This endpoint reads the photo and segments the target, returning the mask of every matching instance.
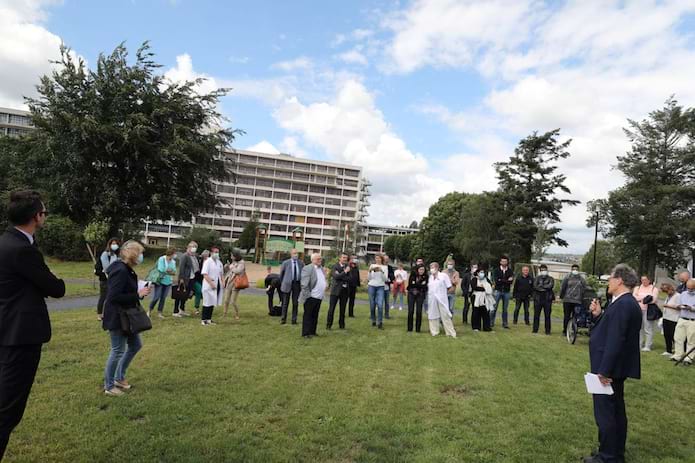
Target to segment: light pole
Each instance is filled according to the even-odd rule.
[[[595,276],[599,276],[596,274],[596,270],[597,248],[598,227],[599,221],[599,213],[597,209],[596,213],[595,222],[595,231],[594,248],[593,257],[592,274]]]

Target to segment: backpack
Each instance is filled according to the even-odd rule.
[[[94,275],[98,277],[100,281],[101,280],[106,280],[107,277],[104,271],[102,261],[101,263],[101,258],[97,258],[94,265]]]

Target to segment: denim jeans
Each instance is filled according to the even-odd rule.
[[[370,317],[372,322],[375,323],[376,322],[381,323],[383,322],[384,300],[384,291],[383,287],[372,286],[368,286],[368,291],[370,306]]]
[[[390,287],[384,287],[383,294],[383,304],[385,316],[386,319],[390,318],[390,310],[389,301],[390,291]]]
[[[497,312],[500,300],[503,302],[502,315],[503,326],[506,327],[508,326],[508,308],[511,296],[511,292],[494,291],[495,302],[494,307],[490,314],[490,326],[494,327]]]
[[[404,292],[402,291],[398,291],[392,295],[393,299],[394,307],[397,302],[400,295],[400,302],[399,307],[402,308],[404,304]]]
[[[158,312],[163,312],[164,307],[171,285],[155,285],[153,296],[150,302],[149,309],[151,312],[157,303],[158,301]]]
[[[124,380],[129,365],[142,346],[139,334],[130,335],[126,335],[120,330],[110,330],[111,350],[106,364],[104,378],[104,386],[105,390],[113,389],[115,380],[120,381]]]
[[[447,295],[448,299],[448,303],[450,311],[453,317],[455,306],[456,296],[454,292],[453,294],[449,294]]]

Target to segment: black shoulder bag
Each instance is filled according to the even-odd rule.
[[[120,316],[122,331],[127,335],[137,334],[144,331],[150,330],[152,327],[151,321],[147,314],[143,309],[139,303],[136,306],[125,309],[121,309]]]

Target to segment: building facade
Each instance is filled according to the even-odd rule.
[[[0,136],[20,136],[25,134],[34,128],[28,111],[0,107]]]
[[[359,252],[361,257],[366,257],[369,261],[373,261],[375,255],[384,252],[384,242],[389,236],[396,235],[401,235],[416,234],[419,230],[415,228],[382,225],[364,224],[359,239]]]
[[[328,162],[298,158],[283,154],[276,155],[235,149],[224,154],[233,165],[237,183],[220,183],[216,185],[218,195],[222,203],[213,211],[197,216],[189,223],[146,223],[145,230],[146,243],[154,245],[168,245],[172,240],[182,238],[193,225],[217,230],[225,242],[232,242],[237,240],[253,215],[257,214],[259,222],[267,228],[269,238],[291,239],[293,229],[300,227],[304,232],[305,252],[320,252],[335,249],[345,233],[346,224],[351,231],[366,218],[370,183],[362,176],[362,169],[358,167]]]

